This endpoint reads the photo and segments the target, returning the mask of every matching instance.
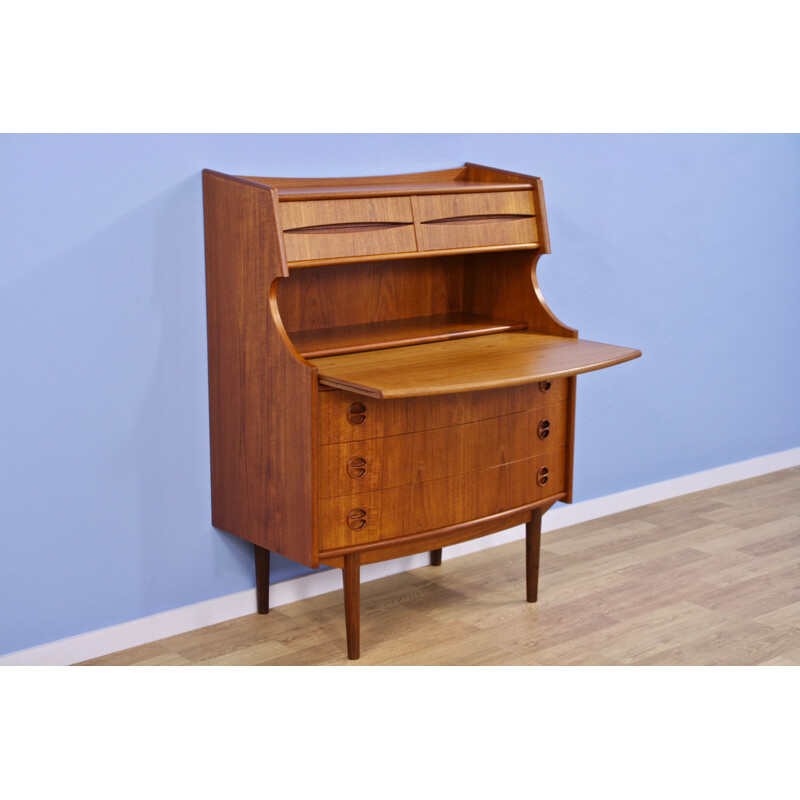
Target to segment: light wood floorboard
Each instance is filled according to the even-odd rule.
[[[650,505],[543,535],[539,603],[525,603],[524,541],[457,558],[445,559],[440,567],[426,567],[362,585],[361,660],[347,661],[342,592],[334,592],[274,609],[267,616],[251,615],[84,662],[89,665],[574,665],[800,665],[800,467]]]

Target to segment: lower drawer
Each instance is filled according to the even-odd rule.
[[[564,491],[565,481],[565,449],[561,448],[530,458],[487,469],[395,488],[348,496],[320,499],[318,517],[320,551],[400,538],[407,535],[453,526],[533,503]]]

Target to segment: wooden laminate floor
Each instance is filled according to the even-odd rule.
[[[800,665],[800,467],[635,509],[543,535],[539,603],[525,603],[524,541],[448,560],[439,567],[426,567],[362,585],[361,660],[347,662],[342,594],[335,592],[273,609],[266,617],[255,614],[84,662],[97,665]]]

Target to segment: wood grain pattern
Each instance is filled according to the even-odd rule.
[[[532,514],[531,519],[526,525],[525,553],[526,557],[526,600],[530,603],[536,602],[538,598],[538,588],[540,559],[541,537],[542,509],[535,509]]]
[[[321,446],[318,452],[320,497],[334,497],[375,491],[470,472],[521,460],[546,451],[563,448],[566,440],[567,408],[565,402],[536,409],[455,426],[374,439]]]
[[[215,526],[306,565],[316,566],[316,544],[314,540],[315,466],[316,369],[294,358],[275,308],[275,284],[286,275],[276,215],[277,198],[272,190],[206,170],[203,174],[205,218],[212,502],[212,521]]]
[[[494,533],[525,523],[530,519],[532,508],[543,503],[549,506],[550,501],[546,500],[524,506],[518,509],[512,509],[468,522],[407,536],[393,542],[376,542],[358,548],[362,564],[374,563],[390,559],[399,558],[428,551],[436,544],[443,546],[449,546]],[[338,551],[329,551],[321,553],[320,564],[342,568],[345,548]]]
[[[287,258],[289,262],[415,251],[417,246],[409,197],[375,198],[280,202],[279,211]],[[355,223],[392,223],[393,227],[347,228],[341,226]],[[336,230],[318,231],[319,227],[338,226]]]
[[[320,550],[330,550],[395,539],[404,536],[466,522],[530,504],[555,494],[562,494],[564,485],[564,449],[491,468],[391,489],[319,500]],[[548,471],[546,483],[538,484],[537,477],[544,468]],[[353,513],[359,510],[358,518],[365,524],[356,526],[352,525]]]
[[[535,214],[537,218],[537,233],[540,245],[539,253],[551,253],[542,178],[467,162],[464,166],[463,179],[470,182],[485,183],[489,185],[497,181],[505,181],[520,187],[529,185],[533,187]]]
[[[490,312],[503,318],[527,322],[529,330],[543,334],[577,338],[578,332],[558,319],[549,308],[540,290],[536,273],[540,255],[529,251],[493,253],[486,255],[465,254],[463,263],[464,309],[472,313],[485,314]]]
[[[514,330],[520,330],[526,327],[525,323],[497,319],[489,316],[460,312],[379,322],[291,332],[287,332],[297,351],[306,358],[311,358],[389,348],[434,341],[442,341]]]
[[[503,180],[488,184],[484,179],[467,178],[467,167],[458,167],[451,169],[398,175],[331,178],[244,177],[248,180],[268,185],[276,188],[281,199],[331,199],[345,197],[410,195],[415,194],[484,191],[520,188],[516,179],[507,182]]]
[[[462,258],[433,258],[416,261],[406,259],[305,269],[292,271],[289,278],[278,283],[277,296],[282,322],[287,331],[308,331],[371,324],[462,312],[464,290]]]
[[[320,391],[318,404],[320,445],[365,440],[467,424],[486,419],[519,413],[564,401],[568,398],[568,382],[562,379],[541,383],[532,383],[508,388],[456,394],[380,401],[345,391]],[[356,402],[364,406],[364,421],[354,426],[348,420],[348,410]]]
[[[542,335],[521,331],[473,338],[423,344],[383,351],[355,353],[309,360],[319,369],[319,381],[326,385],[378,398],[394,398],[470,391],[536,382],[549,378],[568,376],[604,368],[639,357],[641,352],[633,349],[575,339]]]
[[[378,198],[301,201],[284,201],[279,204],[279,216],[282,231],[346,223],[413,223],[413,217],[410,199],[406,197],[393,197],[389,198]]]
[[[413,197],[414,219],[420,223],[458,218],[475,215],[490,215],[501,214],[531,216],[535,213],[531,191],[514,191],[492,192],[486,191],[464,194],[446,194],[419,196]]]
[[[800,468],[791,468],[542,534],[539,601],[526,605],[522,542],[518,541],[461,557],[445,559],[440,567],[425,567],[361,584],[363,654],[358,665],[787,665],[800,666],[800,592],[796,571],[800,560]],[[346,665],[344,626],[330,624],[341,618],[341,594],[337,591],[274,608],[267,617],[252,614],[91,660],[92,665]]]
[[[204,171],[206,229],[213,524],[255,543],[259,609],[267,610],[269,550],[308,565],[331,564],[344,568],[348,648],[351,658],[358,657],[358,573],[360,564],[426,549],[438,554],[443,546],[539,517],[556,499],[571,499],[576,374],[637,358],[640,351],[578,340],[576,331],[560,322],[545,304],[536,277],[537,258],[550,249],[541,179],[469,164],[461,168],[408,175],[321,179],[240,178]]]
[[[334,266],[378,262],[402,259],[412,260],[421,259],[427,260],[432,257],[457,256],[503,252],[540,252],[539,246],[535,243],[524,243],[518,244],[501,244],[451,248],[438,250],[392,253],[387,252],[360,256],[330,256],[303,261],[294,261],[288,265],[293,272],[298,272],[312,267],[323,266],[327,267]]]
[[[537,244],[537,237],[532,193],[528,191],[475,193],[416,196],[411,198],[419,250],[435,250],[492,245],[525,244]],[[522,219],[467,220],[463,218],[504,215],[519,216]]]
[[[250,179],[259,182],[265,181],[276,187],[281,200],[307,200],[376,197],[409,196],[414,195],[433,195],[447,193],[472,193],[492,190],[501,191],[521,188],[517,185],[501,182],[483,185],[479,185],[471,181],[428,181],[417,183],[382,183],[369,184],[361,182],[352,184],[333,183],[325,185],[285,186],[277,186],[274,179]]]
[[[344,557],[343,578],[343,585],[345,606],[347,651],[348,659],[355,660],[360,657],[360,558],[358,554],[351,554]]]

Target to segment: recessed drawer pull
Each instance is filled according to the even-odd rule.
[[[424,220],[422,224],[429,225],[452,224],[471,224],[483,222],[501,222],[531,219],[533,215],[529,214],[476,214],[454,217],[450,217],[438,219]]]
[[[549,470],[546,466],[539,469],[537,476],[537,484],[541,487],[546,485],[548,481]]]
[[[391,229],[411,225],[411,222],[388,222],[348,222],[327,224],[293,228],[284,230],[284,234],[304,234],[319,233],[332,234]]]
[[[355,479],[363,477],[367,471],[367,461],[362,457],[352,457],[347,464],[347,473],[349,477]]]
[[[541,392],[545,393],[550,390],[552,386],[552,382],[548,380],[539,382],[539,388]]]
[[[359,425],[365,422],[366,418],[366,408],[364,404],[359,402],[357,402],[350,405],[348,409],[347,416],[348,422],[353,425]]]
[[[347,517],[347,525],[353,530],[358,530],[362,529],[366,526],[367,522],[366,518],[367,514],[366,510],[362,508],[355,508],[350,511]]]
[[[550,432],[550,420],[544,419],[539,423],[538,428],[538,435],[540,439],[544,440],[549,436]]]

